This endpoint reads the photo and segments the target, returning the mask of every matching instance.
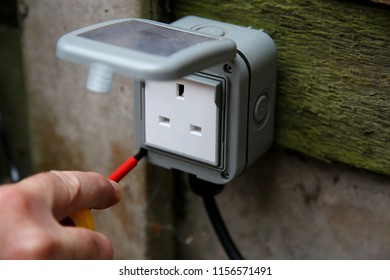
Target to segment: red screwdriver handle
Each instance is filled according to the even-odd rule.
[[[111,181],[119,182],[123,177],[127,175],[128,171],[129,172],[137,165],[138,161],[138,160],[133,157],[130,157],[124,162],[114,171],[108,176],[108,179],[113,180]]]
[[[94,222],[91,213],[89,209],[85,209],[73,213],[66,218],[60,222],[64,225],[69,225],[86,228],[92,230],[94,229]],[[142,157],[146,155],[146,150],[141,148],[139,152],[134,156],[129,158],[124,162],[114,171],[107,178],[113,181],[118,182],[132,170],[136,166],[138,162]]]

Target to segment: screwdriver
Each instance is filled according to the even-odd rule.
[[[71,226],[81,227],[89,229],[94,231],[94,223],[92,215],[90,209],[82,209],[84,210],[77,211],[71,214],[60,222],[62,225]],[[146,149],[141,148],[135,155],[129,158],[125,161],[114,171],[110,174],[107,178],[118,183],[121,179],[127,175],[137,164],[146,154]]]

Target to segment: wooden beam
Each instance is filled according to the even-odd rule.
[[[173,9],[175,19],[191,14],[265,30],[275,40],[278,50],[278,80],[276,112],[276,144],[325,161],[337,161],[385,174],[390,174],[390,11],[382,6],[363,5],[349,1],[263,0],[234,1],[211,0],[176,0]]]

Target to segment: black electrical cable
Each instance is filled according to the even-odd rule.
[[[5,159],[7,166],[9,179],[13,182],[17,182],[22,179],[19,171],[12,156],[10,147],[6,133],[6,131],[2,114],[1,109],[0,111],[0,134],[1,142],[3,147],[3,151]]]
[[[189,182],[191,190],[196,194],[202,197],[208,216],[220,242],[224,249],[230,259],[235,260],[243,260],[242,256],[231,237],[227,228],[226,227],[214,197],[224,189],[224,185],[220,185],[211,183],[200,179],[193,175],[189,175]]]

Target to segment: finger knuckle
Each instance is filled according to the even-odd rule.
[[[38,230],[34,230],[23,233],[22,237],[20,242],[18,242],[9,255],[9,259],[16,259],[20,258],[27,259],[50,259],[54,258],[60,251],[60,247],[58,242],[54,238],[44,231]]]
[[[62,183],[58,185],[67,186],[64,188],[67,192],[69,197],[69,201],[72,201],[79,196],[82,190],[82,183],[80,179],[75,173],[76,172],[70,172],[62,171],[64,172],[51,171],[50,173],[57,177],[57,181],[59,179]]]
[[[99,234],[100,236],[100,240],[93,240],[93,248],[94,246],[97,250],[97,252],[95,256],[100,259],[112,259],[113,257],[113,249],[112,245],[110,241],[105,235]]]
[[[101,174],[100,173],[90,172],[89,174],[95,177],[97,182],[98,183],[100,187],[106,186],[107,184],[107,178]]]
[[[17,189],[19,188],[7,188],[9,189],[4,189],[0,196],[0,205],[11,211],[11,208],[13,211],[25,213],[27,210],[28,212],[31,207],[31,200],[34,198],[28,198],[24,191]]]

